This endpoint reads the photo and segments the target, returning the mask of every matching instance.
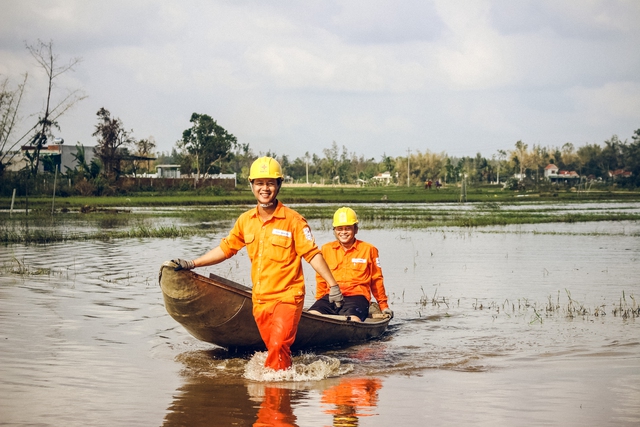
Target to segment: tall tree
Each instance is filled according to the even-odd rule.
[[[577,153],[582,167],[580,173],[582,175],[597,177],[602,176],[600,164],[602,149],[598,144],[586,144],[586,145],[578,148]]]
[[[500,183],[500,171],[505,159],[507,158],[507,154],[505,150],[497,150],[497,154],[493,156],[493,157],[497,158],[496,163],[497,174],[496,181],[498,183]]]
[[[355,181],[355,171],[352,167],[352,157],[355,157],[355,153],[351,158],[349,155],[347,148],[343,144],[342,150],[337,167],[337,173],[340,182],[344,183],[348,183],[352,180]]]
[[[141,139],[135,142],[135,150],[136,148],[135,155],[142,157],[153,157],[156,146],[155,138],[153,136],[149,136],[149,137],[145,139]],[[144,160],[146,163],[146,169],[149,173],[149,160]]]
[[[35,45],[26,45],[27,50],[45,72],[47,76],[47,89],[44,109],[37,123],[34,127],[35,133],[30,140],[32,151],[28,155],[31,165],[31,171],[33,175],[37,174],[40,160],[40,152],[46,143],[48,138],[52,135],[52,128],[60,129],[57,120],[62,115],[78,102],[87,97],[78,90],[71,91],[58,102],[52,102],[52,95],[56,79],[61,75],[72,70],[82,60],[79,58],[73,58],[66,63],[61,65],[58,56],[53,53],[53,41],[45,42],[39,40]]]
[[[540,180],[541,173],[544,174],[544,169],[550,161],[551,156],[546,148],[539,145],[534,144],[532,151],[530,155],[530,166],[535,168],[536,185],[538,185]]]
[[[326,157],[322,161],[322,173],[325,178],[332,180],[338,176],[339,151],[338,149],[337,143],[333,141],[330,149],[323,149],[323,153]]]
[[[621,141],[617,135],[613,135],[609,140],[605,140],[605,146],[602,151],[603,165],[603,174],[606,176],[610,170],[611,171],[621,168],[623,165],[623,156],[622,152],[624,143]]]
[[[446,173],[445,166],[445,161],[446,157],[444,153],[439,154],[437,153],[433,153],[428,150],[424,153],[417,151],[415,155],[411,155],[410,161],[412,172],[417,173],[418,181],[423,182],[429,180],[438,180]]]
[[[512,153],[512,162],[519,168],[520,172],[520,180],[525,176],[528,165],[528,145],[519,140],[515,145],[515,149]]]
[[[640,129],[636,129],[632,138],[632,142],[625,146],[624,150],[626,169],[632,172],[636,185],[640,185]]]
[[[575,170],[580,168],[579,161],[579,157],[576,152],[573,144],[567,141],[562,147],[561,154],[562,152],[562,162],[567,169],[571,170]]]
[[[211,117],[205,114],[193,113],[190,120],[192,127],[183,131],[182,140],[178,142],[180,147],[185,149],[194,157],[196,165],[196,169],[198,177],[203,173],[208,173],[216,168],[220,168],[221,162],[229,156],[231,152],[238,144],[237,139],[234,135],[228,132]]]
[[[96,154],[102,162],[103,166],[103,173],[109,178],[116,178],[120,173],[120,165],[123,155],[122,150],[129,148],[134,141],[131,135],[132,131],[125,130],[122,121],[118,118],[111,118],[110,112],[104,108],[100,108],[97,114],[99,121],[93,134],[98,139],[98,145],[96,148]]]
[[[239,180],[244,180],[245,182],[249,175],[250,166],[257,157],[253,153],[248,143],[238,143],[234,149],[232,150],[225,163],[222,173],[236,173]]]
[[[21,102],[28,76],[25,73],[23,82],[15,88],[11,88],[9,79],[5,78],[0,84],[0,176],[2,176],[6,167],[10,164],[14,156],[13,149],[24,137],[13,140],[13,132],[19,120],[19,111]]]
[[[381,165],[384,166],[380,168],[379,172],[383,172],[387,171],[391,173],[393,172],[395,168],[396,162],[391,156],[387,156],[384,152],[382,156]]]

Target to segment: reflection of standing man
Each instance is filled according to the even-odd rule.
[[[316,275],[316,302],[309,308],[309,312],[320,314],[326,314],[350,316],[353,321],[363,321],[368,317],[371,294],[375,297],[382,311],[392,317],[393,313],[388,305],[378,251],[376,247],[355,237],[358,231],[358,218],[354,210],[345,206],[335,212],[333,219],[333,227],[336,240],[322,246],[322,254],[339,285],[344,298],[342,307],[336,307],[330,300],[331,296],[330,289],[326,281],[320,275]]]
[[[254,161],[250,169],[249,179],[253,193],[258,203],[256,207],[241,214],[227,237],[223,238],[218,246],[195,260],[176,259],[177,269],[188,269],[217,264],[232,256],[245,246],[251,262],[251,268],[253,315],[268,352],[264,366],[275,370],[287,369],[292,366],[290,346],[294,343],[304,303],[305,287],[301,259],[305,259],[331,288],[329,300],[334,304],[342,302],[342,294],[316,244],[306,220],[295,211],[285,206],[276,198],[281,188],[283,176],[280,164],[272,157],[262,157]]]
[[[377,406],[378,398],[378,391],[382,386],[381,380],[375,378],[344,378],[339,384],[324,391],[321,400],[322,403],[335,405],[335,409],[330,409],[325,412],[333,415],[333,426],[358,426],[359,422],[359,417],[375,415],[372,413],[366,413]]]
[[[291,402],[291,396],[292,390],[284,388],[264,386],[264,397],[257,415],[257,419],[253,426],[256,427],[297,427],[296,422],[297,418],[293,413]]]

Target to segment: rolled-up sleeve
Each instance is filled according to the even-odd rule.
[[[377,248],[371,246],[371,291],[382,310],[388,308],[388,297],[385,290],[384,281]]]
[[[222,239],[219,245],[225,255],[227,259],[233,256],[246,245],[243,231],[243,227],[241,223],[244,221],[244,216],[239,217],[234,226],[230,232],[226,237]]]

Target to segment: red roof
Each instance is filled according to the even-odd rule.
[[[631,171],[627,171],[620,169],[612,171],[609,172],[610,176],[615,177],[623,177],[627,178],[632,176],[632,172]]]

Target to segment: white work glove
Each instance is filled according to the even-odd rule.
[[[330,287],[329,300],[331,303],[335,303],[335,304],[338,308],[342,306],[343,299],[344,299],[340,289],[339,286],[335,285]]]
[[[188,270],[195,268],[195,265],[193,260],[174,259],[170,261],[178,265],[174,268],[174,271],[177,271],[185,269]]]
[[[394,317],[394,313],[393,312],[390,308],[387,308],[382,311],[383,314],[388,315],[392,318]]]

